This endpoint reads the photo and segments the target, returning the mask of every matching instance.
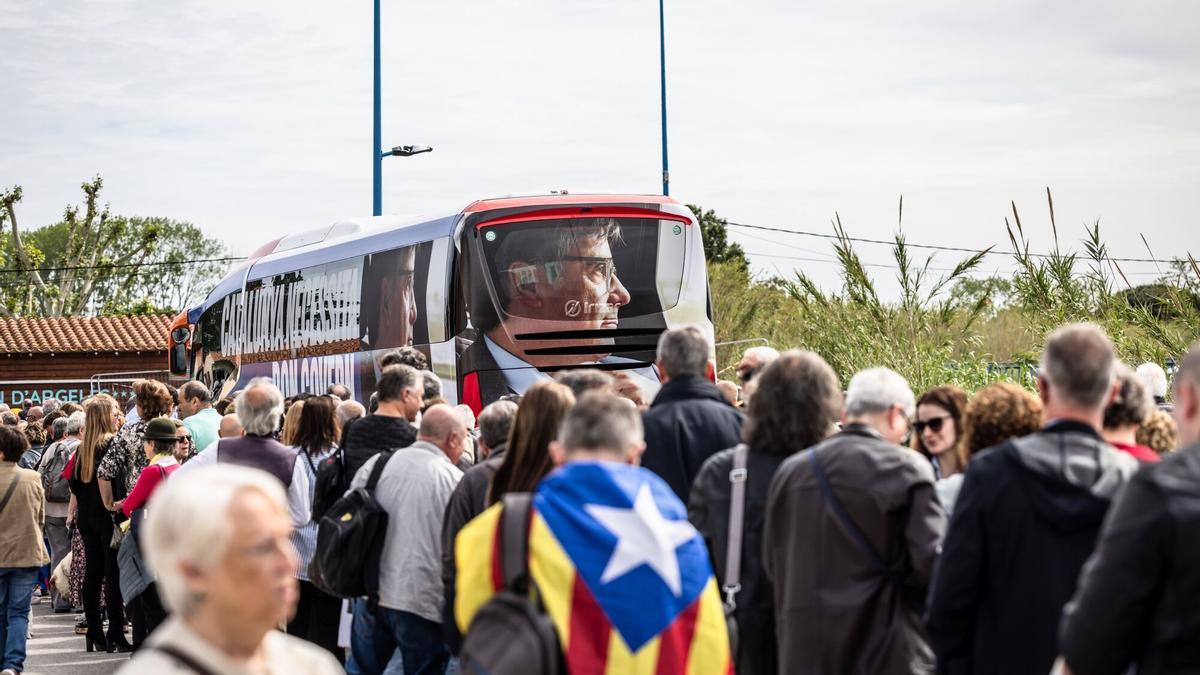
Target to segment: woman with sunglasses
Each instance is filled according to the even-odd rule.
[[[968,404],[965,391],[950,385],[942,385],[928,390],[918,398],[916,420],[913,425],[912,447],[930,459],[936,477],[941,481],[966,470],[966,458],[959,442],[963,412]]]
[[[197,450],[195,449],[191,432],[181,420],[175,419],[171,419],[175,427],[175,432],[177,439],[175,450],[175,458],[178,463],[182,464],[196,454]]]

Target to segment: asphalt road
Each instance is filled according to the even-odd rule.
[[[53,614],[48,598],[32,606],[31,629],[34,637],[28,641],[24,675],[107,675],[116,671],[121,665],[129,660],[129,654],[86,653],[84,637],[74,633],[74,625],[79,615],[73,613],[63,614]]]

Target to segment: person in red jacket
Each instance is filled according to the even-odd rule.
[[[1133,370],[1124,364],[1118,364],[1116,371],[1116,379],[1119,386],[1117,393],[1106,408],[1104,414],[1102,435],[1104,439],[1119,450],[1132,456],[1143,463],[1151,463],[1159,461],[1159,456],[1154,450],[1137,442],[1137,431],[1155,408],[1149,392]]]
[[[179,466],[175,453],[178,440],[174,422],[166,417],[158,417],[149,421],[144,430],[143,450],[149,463],[141,472],[132,490],[126,498],[114,503],[114,507],[120,509],[133,523],[141,518],[134,518],[134,514],[145,507],[151,496]],[[136,597],[126,599],[133,627],[133,646],[136,650],[147,636],[165,620],[166,614],[155,584],[151,583]]]

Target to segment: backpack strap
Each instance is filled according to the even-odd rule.
[[[163,645],[155,645],[152,649],[163,653],[170,657],[179,664],[190,670],[198,675],[216,675],[213,671],[202,664],[192,657],[176,647],[171,645],[161,644]]]
[[[370,492],[374,492],[377,486],[385,466],[396,452],[390,450],[379,453],[378,458],[372,470],[365,488]]]
[[[728,475],[731,486],[727,548],[725,571],[725,582],[723,586],[726,607],[731,610],[736,608],[735,596],[741,590],[740,579],[740,571],[746,495],[748,448],[747,444],[739,444],[734,448],[732,469]]]
[[[9,502],[16,487],[20,480],[20,475],[19,471],[14,471],[13,478],[4,494],[0,499],[0,512],[2,512]]]
[[[528,564],[528,532],[532,511],[532,493],[509,493],[504,495],[501,517],[501,566],[505,588],[521,594],[528,592],[529,573]]]
[[[810,465],[818,481],[825,500],[844,529],[859,549],[863,552],[882,575],[892,581],[898,581],[876,549],[870,543],[863,532],[851,518],[831,487],[825,472],[817,458],[817,452],[815,448],[808,451]]]

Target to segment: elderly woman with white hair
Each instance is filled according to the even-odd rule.
[[[283,489],[278,480],[259,470],[221,463],[194,471],[184,480],[169,480],[151,499],[142,538],[147,564],[158,576],[159,589],[172,614],[129,663],[118,672],[124,675],[222,674],[323,675],[343,672],[333,656],[319,647],[274,629],[293,612],[299,595],[295,572],[297,561]]]

